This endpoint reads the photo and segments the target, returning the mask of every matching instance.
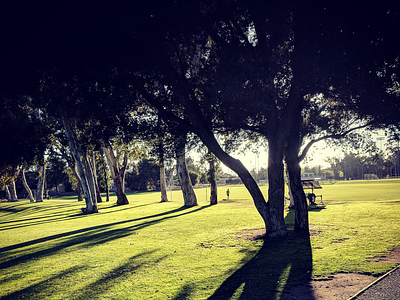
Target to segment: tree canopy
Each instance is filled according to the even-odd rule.
[[[147,121],[164,119],[174,134],[183,135],[190,131],[198,136],[211,152],[239,175],[250,192],[270,234],[279,235],[285,234],[283,215],[283,160],[288,164],[291,189],[297,199],[296,216],[296,229],[308,230],[305,196],[300,183],[300,161],[311,144],[327,137],[340,138],[358,128],[367,126],[399,128],[398,86],[399,50],[393,42],[400,20],[398,5],[387,1],[358,5],[340,1],[307,1],[251,2],[242,0],[166,1],[153,0],[144,2],[122,2],[111,6],[99,4],[94,7],[76,8],[75,4],[66,4],[61,7],[53,7],[52,14],[36,24],[36,30],[25,31],[18,39],[9,39],[17,45],[18,51],[8,51],[5,56],[3,75],[6,93],[15,97],[19,94],[30,95],[35,99],[43,99],[40,105],[56,115],[60,108],[65,117],[74,118],[78,127],[89,131],[94,142],[98,139],[110,139],[116,135],[132,138],[128,128],[134,133]],[[269,156],[268,166],[269,190],[267,203],[250,174],[239,161],[232,158],[218,143],[217,134],[237,134],[243,132],[264,137],[268,142]],[[38,94],[37,86],[43,87]]]

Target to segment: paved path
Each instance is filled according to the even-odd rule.
[[[400,299],[400,265],[394,269],[386,274],[370,285],[366,288],[361,291],[356,295],[350,298],[352,300],[395,300]]]

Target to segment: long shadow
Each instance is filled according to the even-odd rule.
[[[42,238],[22,243],[1,248],[0,251],[2,258],[0,265],[0,269],[5,269],[34,258],[36,259],[45,256],[53,255],[62,249],[80,244],[83,247],[88,247],[124,237],[130,235],[143,228],[174,218],[199,211],[210,206],[204,206],[189,210],[183,207],[162,213],[145,217],[106,224],[86,228]],[[149,220],[145,222],[117,229],[111,229],[114,226],[143,220]],[[46,245],[40,246],[41,243],[57,239],[59,238],[67,238],[61,241],[46,248]],[[37,245],[37,250],[28,249],[24,250],[12,251],[13,250],[32,245]],[[14,258],[8,259],[5,252],[11,251],[13,252],[8,254]],[[180,214],[173,215],[175,212]],[[153,220],[147,219],[158,218]]]
[[[83,270],[85,268],[82,266],[76,266],[60,272],[60,273],[46,280],[40,281],[25,288],[9,294],[0,298],[3,300],[26,299],[45,299],[53,296],[54,288],[56,286],[65,284],[66,279]]]
[[[168,256],[162,256],[155,258],[151,256],[156,250],[152,250],[154,251],[145,252],[138,255],[132,257],[124,264],[118,267],[111,270],[99,278],[99,279],[85,287],[75,295],[74,294],[74,299],[78,300],[80,299],[84,300],[89,299],[97,299],[111,288],[116,285],[124,279],[129,277],[139,269],[146,266],[157,264],[163,260]]]
[[[250,260],[225,280],[209,299],[211,300],[222,299],[231,299],[232,295],[237,299],[280,299],[281,296],[289,296],[291,291],[291,287],[297,285],[302,284],[307,285],[311,278],[312,268],[312,253],[309,235],[301,235],[295,234],[292,230],[288,230],[288,236],[274,239],[266,239],[262,247],[256,255],[249,253],[247,257]],[[292,219],[294,212],[289,212],[287,218]],[[309,294],[307,299],[314,299],[313,295]],[[182,299],[179,294],[175,299]]]
[[[67,211],[63,211],[59,213],[54,213],[52,210],[51,216],[44,216],[32,217],[28,219],[20,219],[9,221],[4,222],[4,221],[1,222],[2,226],[7,226],[0,229],[0,231],[8,230],[10,229],[21,228],[35,225],[39,225],[59,221],[77,219],[85,217],[87,215],[82,214],[78,208],[77,210],[75,205],[71,205],[75,208]],[[100,213],[103,215],[105,214],[114,213],[114,211],[108,211],[104,212],[103,210],[120,207],[124,210],[133,209],[144,206],[152,205],[156,203],[151,203],[147,204],[125,207],[127,206],[119,206],[115,205],[101,209]],[[24,224],[14,225],[19,223],[24,221]],[[72,211],[76,214],[67,214]],[[42,210],[39,212],[43,212],[47,210]]]

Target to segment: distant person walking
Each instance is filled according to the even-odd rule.
[[[228,188],[226,192],[227,198],[228,201],[229,199],[230,192]]]

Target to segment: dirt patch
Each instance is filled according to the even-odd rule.
[[[397,248],[391,252],[391,254],[385,257],[375,257],[370,260],[376,262],[381,263],[400,263],[400,248]]]
[[[294,285],[287,294],[283,295],[282,300],[324,300],[328,299],[343,300],[348,299],[373,282],[378,278],[371,275],[348,273],[341,273],[331,276],[333,277],[323,280],[313,280],[309,283],[304,285]],[[378,257],[371,260],[381,263],[393,263],[400,262],[400,248],[396,248],[391,254],[386,257]]]
[[[265,237],[265,229],[246,229],[236,233],[236,235],[239,239],[252,240],[257,240],[264,239]]]
[[[283,300],[326,300],[331,299],[340,300],[344,300],[348,299],[373,282],[378,278],[371,275],[352,273],[339,273],[324,279],[316,279],[312,280],[308,283],[300,284],[292,284],[287,293],[284,293],[281,298]],[[235,235],[239,238],[249,240],[259,240],[265,238],[265,229],[254,229],[250,230],[243,230]],[[397,248],[389,255],[385,257],[377,257],[372,259],[372,261],[383,263],[391,263],[400,262],[400,248]],[[319,234],[318,230],[315,230],[314,234]],[[314,233],[310,230],[311,235]],[[290,231],[287,232],[290,236]]]
[[[351,273],[347,274],[341,273],[334,275],[331,279],[325,280],[313,280],[307,284],[294,286],[288,291],[290,292],[283,294],[281,300],[328,300],[326,299],[344,300],[348,299],[377,279],[375,277],[370,275],[356,274]]]

